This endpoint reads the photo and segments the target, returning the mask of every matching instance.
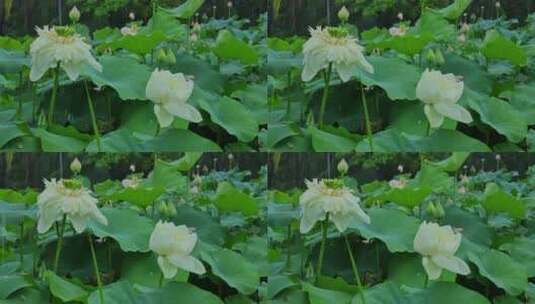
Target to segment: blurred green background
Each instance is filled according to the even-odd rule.
[[[2,0],[0,7],[0,35],[17,35],[34,34],[34,26],[41,26],[49,24],[59,24],[60,10],[64,24],[68,22],[68,13],[75,4],[82,13],[81,23],[88,25],[92,29],[100,28],[106,26],[119,27],[130,21],[128,17],[132,11],[135,15],[137,20],[147,20],[151,15],[151,4],[153,0]],[[266,12],[267,0],[232,0],[233,5],[231,13],[242,18],[247,18],[254,22],[259,15]],[[227,0],[206,0],[200,11],[200,15],[206,14],[212,18],[214,5],[216,8],[216,14],[218,18],[228,18]],[[166,7],[175,7],[185,2],[185,0],[158,0],[159,5]]]
[[[72,176],[69,165],[76,156],[82,163],[82,174],[95,183],[110,179],[122,179],[131,173],[130,166],[134,164],[136,172],[148,174],[152,169],[156,157],[165,161],[173,161],[182,157],[185,153],[124,153],[120,154],[110,153],[84,153],[80,154],[68,153],[14,153],[6,152],[0,154],[0,188],[24,189],[28,187],[35,188],[42,188],[44,179],[67,177]],[[262,169],[267,163],[267,153],[203,153],[196,166],[188,173],[191,175],[198,172],[204,174],[214,171],[225,171],[233,169],[250,171],[253,178],[257,178],[261,174],[265,174]]]
[[[350,23],[357,25],[362,30],[377,26],[388,27],[399,21],[396,16],[401,12],[406,20],[416,20],[420,14],[421,0],[315,0],[311,1],[301,0],[271,0],[270,9],[269,36],[282,36],[305,35],[309,26],[322,25],[328,24],[328,15],[332,24],[338,23],[337,12],[345,4],[351,11]],[[529,13],[535,12],[535,0],[500,0],[501,11],[510,19],[515,18],[521,22],[525,20]],[[473,14],[478,18],[482,16],[491,19],[496,17],[496,0],[473,0],[467,12],[469,18]],[[439,8],[444,7],[453,2],[452,0],[425,0],[426,6]]]
[[[399,166],[403,166],[403,173],[415,174],[420,168],[422,159],[438,161],[448,158],[452,153],[427,153],[423,154],[413,153],[283,153],[281,154],[270,154],[268,173],[268,185],[269,189],[287,190],[296,187],[304,188],[304,179],[323,178],[333,178],[338,176],[337,167],[338,162],[343,158],[349,163],[350,169],[347,175],[355,178],[361,185],[376,180],[389,180],[400,174]],[[488,172],[500,170],[514,171],[521,175],[525,174],[530,166],[535,165],[535,153],[474,153],[469,156],[458,174],[472,174],[483,171]]]

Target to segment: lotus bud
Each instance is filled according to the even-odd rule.
[[[440,65],[443,65],[445,63],[445,59],[440,49],[437,49],[435,52],[436,59],[436,63]]]
[[[135,19],[135,14],[132,12],[130,12],[128,16],[130,20],[134,21]]]
[[[498,0],[495,4],[496,8],[501,8],[501,4]]]
[[[404,21],[404,16],[402,12],[400,12],[399,14],[398,12],[397,18],[402,21],[403,19]]]
[[[349,166],[345,159],[343,159],[338,163],[337,168],[338,172],[342,175],[344,175],[348,172]]]
[[[428,204],[426,210],[427,213],[434,217],[436,217],[437,211],[437,209],[434,203],[433,204],[432,202]]]
[[[430,49],[430,51],[429,49],[426,55],[426,59],[427,61],[432,63],[436,63],[436,61],[437,59],[434,51]]]
[[[168,51],[167,49],[167,53],[165,62],[170,65],[172,65],[176,64],[176,57],[173,51],[169,49]]]
[[[445,216],[445,211],[442,205],[443,204],[438,203],[436,204],[436,208],[437,214],[435,215],[439,218],[441,218]]]
[[[233,5],[232,1],[228,1],[227,3],[227,7],[232,8],[233,6]]]
[[[136,170],[136,168],[134,164],[131,164],[129,168],[129,169],[131,172],[135,172]]]
[[[71,21],[75,23],[78,22],[81,16],[81,14],[79,10],[78,10],[76,6],[74,6],[69,13],[69,17]]]
[[[350,16],[350,13],[348,9],[344,6],[343,6],[338,13],[338,18],[344,23],[348,21]]]
[[[167,54],[166,54],[164,49],[159,49],[156,55],[156,60],[159,62],[165,63],[167,60]]]
[[[81,172],[82,166],[81,162],[77,159],[79,158],[75,158],[71,163],[70,165],[70,169],[73,173],[78,174]]]

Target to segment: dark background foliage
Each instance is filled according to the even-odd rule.
[[[399,174],[398,166],[402,164],[404,173],[415,173],[419,170],[422,157],[429,160],[441,160],[446,158],[451,154],[445,153],[422,154],[410,153],[360,153],[346,154],[324,153],[285,153],[278,156],[270,156],[268,181],[269,189],[276,189],[285,190],[297,187],[304,188],[304,179],[337,177],[337,163],[343,158],[347,160],[351,167],[347,175],[356,178],[361,185],[375,180],[389,180]],[[521,175],[525,173],[529,167],[535,165],[535,154],[531,153],[475,153],[470,155],[461,171],[492,171],[505,168],[517,172]],[[496,159],[499,154],[499,161]]]
[[[306,34],[308,27],[320,24],[328,24],[328,14],[332,25],[338,23],[337,12],[345,4],[352,12],[350,22],[362,30],[371,28],[375,26],[389,26],[396,22],[398,13],[402,12],[406,20],[416,20],[420,14],[420,6],[421,0],[294,0],[288,1],[282,0],[278,14],[275,18],[274,7],[270,7],[270,13],[269,32],[270,36],[289,36]],[[523,0],[507,1],[501,0],[501,7],[508,19],[515,18],[522,22],[529,13],[535,11],[535,0]],[[496,0],[474,0],[467,12],[468,16],[474,14],[478,17],[496,18]],[[426,0],[426,5],[430,7],[444,7],[453,1],[449,0]]]
[[[2,0],[0,7],[0,35],[17,35],[34,34],[34,26],[41,26],[49,24],[59,24],[60,11],[63,23],[68,23],[68,13],[75,4],[83,14],[80,21],[94,29],[106,26],[119,27],[130,21],[127,17],[131,11],[136,15],[136,20],[147,20],[151,15],[151,0]],[[232,13],[244,18],[248,18],[253,22],[257,20],[258,16],[266,11],[267,0],[233,0],[233,6]],[[213,15],[213,6],[216,6],[216,13],[219,18],[226,18],[228,14],[227,4],[228,0],[206,0],[199,14]],[[174,7],[186,1],[183,0],[157,0],[160,5],[166,7]]]
[[[120,154],[106,153],[88,153],[84,154],[62,153],[2,153],[0,157],[0,188],[6,188],[23,189],[28,187],[40,189],[43,185],[42,179],[58,178],[71,176],[69,165],[75,157],[79,158],[83,165],[82,174],[94,182],[99,182],[109,179],[122,179],[131,173],[129,168],[133,164],[136,168],[136,172],[142,172],[147,174],[153,169],[154,157],[168,161],[173,161],[182,157],[183,153],[127,153]],[[254,178],[261,174],[261,168],[266,164],[267,154],[263,153],[205,153],[190,174],[195,173],[198,169],[201,173],[214,170],[222,171],[237,167],[240,170],[249,170]]]

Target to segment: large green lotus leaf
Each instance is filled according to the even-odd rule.
[[[367,59],[373,66],[376,71],[372,74],[358,69],[354,70],[353,75],[363,83],[368,86],[378,86],[385,90],[388,96],[392,100],[416,100],[416,87],[421,77],[421,73],[418,67],[406,63],[400,59],[396,58],[391,58],[379,56],[371,56]]]
[[[318,129],[313,126],[309,126],[307,130],[310,134],[312,139],[312,144],[316,152],[349,152],[354,151],[358,141],[347,137],[341,136],[337,134],[333,134],[323,130]]]
[[[470,155],[470,153],[468,152],[454,152],[451,156],[443,160],[439,161],[426,161],[426,163],[432,166],[439,168],[444,171],[449,172],[456,172],[462,167],[466,160]]]
[[[104,302],[107,304],[122,304],[126,303],[133,304],[153,304],[160,303],[149,293],[145,294],[135,290],[132,284],[125,280],[121,280],[110,284],[103,287]],[[101,304],[99,297],[99,290],[94,290],[91,294],[88,300],[88,304]]]
[[[453,130],[440,129],[432,133],[431,136],[425,137],[406,134],[393,129],[387,129],[387,130],[374,134],[373,138],[374,144],[374,152],[450,152],[454,151],[473,152],[490,152],[490,148],[481,142],[466,135],[460,132]],[[368,140],[364,139],[356,146],[356,152],[370,152]]]
[[[226,131],[235,136],[242,142],[250,142],[255,139],[258,133],[258,123],[251,114],[251,112],[241,103],[231,98],[225,96],[218,98],[200,90],[195,90],[195,96],[191,97],[200,105],[200,107],[208,112],[213,122],[223,127]]]
[[[164,33],[168,39],[175,39],[179,37],[185,37],[187,33],[187,25],[182,23],[173,16],[168,13],[163,9],[159,9],[153,17],[148,21],[147,26],[142,28],[139,32],[141,34],[149,34],[153,33],[158,32]]]
[[[188,172],[195,166],[195,164],[199,161],[203,154],[202,152],[186,152],[183,157],[182,157],[176,161],[171,163],[171,165],[175,166],[179,171]]]
[[[355,228],[359,231],[362,236],[368,239],[377,238],[385,243],[389,251],[394,252],[413,252],[413,241],[420,224],[419,220],[406,214],[399,210],[382,208],[373,208],[367,211],[371,221],[370,225],[360,222],[354,221],[350,227]]]
[[[112,50],[121,49],[125,49],[132,52],[142,56],[146,55],[150,52],[166,39],[166,35],[160,31],[156,31],[145,34],[139,33],[136,35],[130,35],[122,36],[118,39],[110,43],[100,45],[99,48],[103,49],[107,48],[111,48]]]
[[[414,179],[414,185],[421,187],[429,187],[434,192],[449,192],[454,184],[454,177],[450,176],[440,168],[425,164],[424,164],[416,175]]]
[[[8,224],[12,224],[16,225],[22,222],[26,219],[35,219],[35,212],[29,209],[23,204],[18,204],[6,203],[0,200],[0,222],[4,225]]]
[[[420,187],[418,186],[412,186],[410,185],[403,188],[395,188],[391,189],[383,194],[376,197],[377,199],[396,203],[396,204],[410,208],[420,205],[433,191],[432,188],[425,186]]]
[[[37,129],[33,129],[33,134],[41,140],[41,146],[44,152],[82,152],[85,148],[88,143],[84,141],[77,138],[54,133],[48,131],[40,128],[35,128]]]
[[[252,65],[257,63],[259,59],[259,55],[255,49],[250,45],[233,35],[230,31],[225,29],[220,31],[216,40],[216,42],[212,50],[219,58],[227,60],[237,60],[244,64],[248,64]]]
[[[144,147],[142,145],[142,141],[134,136],[131,131],[125,128],[120,128],[101,137],[101,147],[100,151],[109,153],[120,152],[135,152],[144,151]],[[98,152],[99,149],[95,139],[87,146],[86,151],[89,152]]]
[[[180,172],[179,165],[176,161],[174,162],[169,162],[161,159],[157,159],[154,164],[154,168],[150,178],[150,183],[156,187],[160,187],[169,191],[173,191],[182,192],[188,189],[188,184],[189,182],[187,176],[185,176]]]
[[[274,276],[269,276],[268,280],[269,284],[267,290],[267,298],[270,299],[274,298],[278,294],[284,290],[291,287],[295,287],[299,285],[297,278],[289,275],[272,275]]]
[[[476,62],[460,56],[454,53],[446,53],[444,57],[446,62],[441,68],[442,73],[451,73],[457,76],[462,76],[465,87],[467,87],[482,94],[491,95],[492,91],[493,81],[492,77]]]
[[[455,0],[454,3],[453,3],[448,6],[444,8],[439,10],[435,10],[435,12],[439,14],[445,18],[449,20],[455,21],[460,17],[461,17],[465,10],[469,7],[472,2],[472,0]]]
[[[153,303],[166,304],[186,303],[211,304],[223,304],[223,301],[213,294],[194,285],[188,283],[170,282],[161,289],[149,294],[152,297]]]
[[[17,40],[7,36],[4,36],[0,37],[0,48],[2,49],[19,51],[24,52],[25,49],[23,44]]]
[[[210,140],[188,130],[173,129],[169,129],[164,131],[158,136],[153,139],[146,142],[143,147],[143,151],[164,152],[186,152],[190,151],[205,152],[216,152],[221,151],[220,147]]]
[[[404,254],[402,255],[396,255],[389,259],[387,271],[388,280],[393,281],[398,287],[405,286],[416,288],[422,288],[424,287],[427,276],[422,264],[422,256],[415,254]],[[442,277],[449,272],[444,271]]]
[[[269,75],[282,74],[293,68],[302,68],[303,62],[303,57],[299,54],[297,55],[291,52],[287,51],[275,51],[270,48],[267,52],[267,64],[266,68]]]
[[[127,129],[137,134],[141,134],[151,136],[155,136],[158,128],[158,122],[156,117],[154,113],[154,104],[149,101],[145,102],[139,101],[141,102],[129,103],[122,103],[121,120],[121,124],[120,128]]]
[[[509,102],[518,112],[521,115],[528,125],[535,125],[535,83],[530,84],[526,84],[515,86],[514,89],[504,92],[499,97],[506,98]]]
[[[165,192],[165,188],[161,186],[155,186],[142,184],[135,188],[124,188],[120,190],[115,192],[105,198],[114,201],[125,201],[131,203],[136,206],[144,208],[150,205],[159,197]]]
[[[455,26],[451,24],[442,16],[430,10],[426,10],[421,16],[417,22],[415,26],[414,31],[423,35],[429,35],[432,40],[445,40],[447,41],[454,37],[457,31]]]
[[[473,304],[491,304],[491,302],[482,295],[472,290],[452,282],[434,282],[427,288],[414,293],[408,296],[409,300],[408,303],[415,304],[426,304],[430,303],[437,304],[468,303]]]
[[[184,19],[188,19],[194,16],[194,15],[201,7],[204,4],[205,0],[187,0],[187,1],[183,3],[177,7],[171,9],[163,8],[159,8],[162,10],[168,13],[177,18]]]
[[[232,93],[231,97],[239,99],[241,102],[249,111],[256,120],[258,124],[267,124],[269,117],[267,83],[261,84],[249,84],[244,88],[240,90],[236,91]]]
[[[257,271],[257,267],[246,259],[241,255],[228,249],[201,243],[201,259],[210,265],[212,273],[225,281],[230,286],[237,289],[241,293],[248,295],[255,293],[260,283],[260,277]]]
[[[513,259],[524,266],[529,277],[535,277],[535,239],[521,238],[519,237],[510,242],[504,244],[500,246],[500,249],[508,252]]]
[[[278,143],[290,137],[295,136],[300,134],[300,129],[297,125],[293,124],[270,124],[268,130],[266,141],[264,146],[268,148],[272,148]]]
[[[466,238],[475,243],[484,247],[488,247],[492,244],[492,240],[494,236],[493,230],[478,216],[473,213],[464,210],[454,205],[452,205],[445,208],[445,216],[442,222],[455,228],[461,228],[462,230],[463,239]]]
[[[0,189],[0,201],[8,202],[14,204],[19,204],[32,205],[36,203],[37,197],[39,193],[32,189],[29,188],[25,190],[2,189]]]
[[[302,287],[304,291],[308,293],[310,304],[332,304],[330,303],[349,304],[353,296],[349,293],[336,290],[325,289],[317,287],[309,283],[304,282]]]
[[[33,284],[29,278],[25,276],[18,274],[11,274],[7,275],[0,275],[0,300],[5,299],[18,290],[28,287],[32,286]]]
[[[39,304],[50,303],[50,294],[46,290],[34,288],[25,288],[12,296],[7,300],[0,300],[0,303],[5,304]]]
[[[137,284],[158,289],[161,275],[161,270],[157,262],[157,257],[152,253],[148,253],[146,254],[128,254],[122,261],[121,279],[126,280],[133,284]],[[169,280],[175,281],[184,282],[189,278],[189,273],[180,269],[175,277]]]
[[[23,52],[13,51],[2,49],[0,49],[0,73],[16,73],[21,71],[25,66],[30,67],[30,60]]]
[[[0,124],[0,148],[4,147],[6,144],[15,139],[24,136],[30,135],[30,133],[27,129],[26,125],[18,125],[14,123],[8,123],[6,124]]]
[[[173,222],[177,225],[185,225],[189,227],[194,228],[198,235],[199,239],[208,244],[221,246],[224,244],[225,236],[225,231],[222,225],[207,213],[187,205],[180,205],[177,209],[177,213],[173,218]]]
[[[405,295],[393,282],[389,281],[385,281],[365,290],[364,292],[366,304],[408,304],[410,303]],[[360,295],[355,295],[352,300],[351,304],[364,304],[362,300]]]
[[[488,212],[495,213],[506,213],[510,216],[517,219],[521,219],[525,217],[526,211],[526,207],[521,199],[517,198],[510,194],[502,190],[497,184],[493,183],[489,183],[486,187],[484,195],[483,206]]]
[[[186,52],[180,52],[176,54],[176,64],[169,69],[174,73],[184,73],[182,74],[193,76],[194,78],[195,87],[214,93],[222,93],[225,85],[225,77],[215,70],[210,64],[205,61],[193,56]]]
[[[82,72],[82,74],[88,77],[99,87],[108,86],[116,90],[122,100],[145,100],[146,98],[145,92],[146,86],[152,72],[148,66],[139,63],[131,58],[121,57],[109,55],[101,56],[99,61],[102,65],[102,72],[98,72],[87,64]]]
[[[148,246],[149,242],[149,239],[154,227],[154,223],[149,218],[138,215],[134,210],[106,207],[101,209],[101,211],[108,221],[107,226],[93,220],[89,222],[88,226],[95,235],[99,237],[109,237],[117,241],[122,250],[126,252],[146,252],[150,250]]]
[[[258,208],[256,200],[252,197],[244,193],[237,189],[231,184],[228,182],[223,182],[218,185],[215,198],[215,204],[218,208],[220,210],[224,212],[240,212],[245,215],[248,216],[256,215],[258,212]]]
[[[507,137],[512,143],[518,143],[524,140],[527,135],[528,129],[527,124],[522,117],[522,114],[509,103],[500,99],[480,94],[466,87],[463,97],[461,98],[461,102],[466,102],[470,108],[479,113],[482,121],[495,129],[499,133]]]
[[[516,296],[524,292],[528,285],[528,278],[526,270],[523,265],[518,263],[505,253],[492,249],[480,254],[469,253],[468,255],[469,259],[478,267],[480,274],[492,281],[497,286],[505,290],[509,294]]]
[[[84,303],[89,294],[86,290],[79,286],[69,281],[58,276],[52,271],[46,271],[45,276],[48,283],[51,294],[57,298],[61,299],[64,302],[71,302],[71,301]]]
[[[482,46],[481,51],[488,59],[497,59],[506,60],[517,66],[523,66],[527,65],[527,55],[524,49],[520,46],[515,43],[502,35],[496,30],[487,31],[485,39]]]
[[[410,32],[403,36],[382,35],[374,37],[374,39],[369,40],[367,46],[368,49],[391,49],[395,50],[400,53],[410,56],[420,53],[433,38],[432,34],[426,33],[421,34]],[[370,39],[372,32],[368,32],[367,39]],[[379,33],[385,33],[380,31]]]

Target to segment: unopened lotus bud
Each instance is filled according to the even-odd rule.
[[[404,16],[402,12],[400,12],[399,14],[398,12],[397,18],[402,21],[403,19],[404,21]]]
[[[169,49],[167,52],[166,59],[166,63],[170,65],[172,65],[176,64],[176,57],[173,51]]]
[[[495,4],[496,8],[500,8],[501,6],[501,4],[498,0]]]
[[[427,205],[426,212],[429,214],[434,217],[435,217],[437,213],[437,209],[434,203],[430,203]]]
[[[71,163],[70,165],[70,169],[73,173],[77,174],[81,172],[82,166],[81,162],[77,159],[79,158],[75,158]]]
[[[228,157],[228,158],[231,162],[234,158],[234,155],[233,154],[229,154]]]
[[[437,203],[436,206],[436,210],[437,212],[436,217],[441,218],[445,216],[445,211],[442,205],[443,204]]]
[[[435,63],[436,61],[436,56],[434,51],[430,49],[430,51],[429,49],[426,55],[426,59],[428,62]]]
[[[172,217],[177,215],[177,210],[174,203],[170,202],[169,203],[167,207],[168,209],[168,214],[171,218]]]
[[[404,169],[403,165],[399,164],[401,165],[398,165],[397,170],[401,173],[405,172],[404,171]]]
[[[338,172],[342,175],[344,175],[348,172],[349,166],[345,159],[343,159],[338,163],[337,168]]]
[[[78,22],[81,16],[81,14],[79,10],[78,10],[76,6],[74,6],[69,13],[69,17],[72,22]]]
[[[499,161],[501,160],[501,155],[499,154],[498,153],[495,157],[496,160]]]
[[[135,14],[132,12],[130,12],[128,16],[130,20],[134,21],[135,19]]]
[[[156,60],[159,62],[166,62],[167,58],[167,54],[166,54],[164,49],[159,49],[156,55]]]
[[[233,4],[232,1],[228,1],[227,3],[227,7],[231,8],[232,6],[233,8]]]
[[[445,59],[440,49],[437,49],[435,52],[436,59],[436,63],[440,65],[443,65],[445,63]]]
[[[350,16],[350,13],[348,9],[344,6],[343,6],[338,13],[338,17],[343,23],[347,22]]]
[[[136,170],[136,168],[134,164],[131,164],[129,168],[129,169],[131,172],[135,172]]]

